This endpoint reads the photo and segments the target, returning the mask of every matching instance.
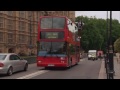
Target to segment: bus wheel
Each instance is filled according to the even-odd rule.
[[[50,68],[48,67],[44,67],[46,70]]]
[[[78,65],[79,57],[76,63],[76,65]]]
[[[76,65],[78,65],[78,62],[76,62]]]

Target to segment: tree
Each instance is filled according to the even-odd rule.
[[[81,20],[83,21],[85,25],[84,26],[82,31],[81,29],[81,44],[82,48],[86,51],[91,49],[102,50],[105,52],[106,51],[106,47],[107,37],[106,38],[107,34],[106,36],[107,25],[107,21],[104,19],[98,19],[94,17],[92,17],[88,18],[87,16],[83,17],[84,16],[78,16],[75,21],[77,22]],[[116,40],[117,39],[120,37],[120,24],[118,20],[112,20],[112,42],[113,44]]]
[[[114,43],[114,48],[115,52],[119,52],[120,54],[120,38],[118,38]]]

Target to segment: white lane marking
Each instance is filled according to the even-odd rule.
[[[41,70],[43,71],[34,72],[36,73],[28,74],[28,75],[17,78],[18,79],[29,79],[33,77],[37,76],[44,73],[49,72],[46,70]]]
[[[84,61],[86,59],[80,59],[80,61]]]
[[[104,63],[106,62],[102,61],[101,66],[99,73],[98,79],[105,79],[106,74],[105,76],[105,70]]]

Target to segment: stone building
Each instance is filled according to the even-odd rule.
[[[37,49],[36,45],[37,37],[37,29],[38,25],[37,25],[39,17],[39,16],[43,16],[45,13],[45,11],[0,11],[0,54],[1,52],[4,53],[13,52],[18,54],[19,53],[27,54],[28,55],[30,53],[36,54],[36,49]],[[75,11],[48,11],[46,12],[50,15],[55,15],[66,16],[72,20],[74,21],[75,19]]]

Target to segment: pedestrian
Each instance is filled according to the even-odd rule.
[[[101,53],[99,53],[99,58],[101,61],[102,58]]]

